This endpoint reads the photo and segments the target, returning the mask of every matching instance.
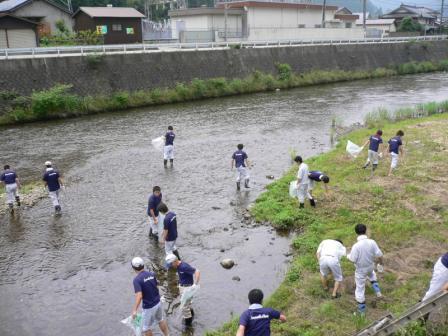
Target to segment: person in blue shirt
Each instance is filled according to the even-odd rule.
[[[378,153],[382,152],[382,143],[383,145],[382,134],[383,134],[382,130],[377,130],[376,134],[371,136],[370,137],[363,146],[364,148],[369,143],[368,156],[367,160],[363,168],[367,168],[372,162],[372,173],[375,171],[378,165],[380,154]]]
[[[3,173],[0,176],[0,180],[5,186],[7,204],[12,214],[14,211],[14,200],[16,201],[18,208],[21,205],[20,198],[18,194],[18,190],[20,187],[20,183],[17,175],[15,171],[11,170],[9,165],[5,165]]]
[[[185,262],[180,260],[173,254],[168,254],[165,259],[165,267],[168,269],[172,268],[176,270],[178,274],[179,280],[179,289],[181,297],[183,296],[186,291],[190,290],[192,286],[196,286],[199,285],[200,275],[200,271],[191,266]],[[186,301],[182,309],[182,316],[186,325],[191,327],[194,316],[194,312],[192,308],[192,303],[193,297],[192,297]]]
[[[160,186],[154,186],[153,191],[148,200],[147,214],[149,218],[149,223],[150,227],[149,236],[157,240],[161,240],[161,236],[158,236],[159,232],[159,227],[162,228],[162,223],[159,224],[160,219],[158,207],[162,200],[162,195]],[[160,229],[160,235],[162,232]]]
[[[247,153],[243,151],[244,145],[242,144],[238,144],[237,147],[238,150],[233,153],[232,157],[231,166],[231,171],[235,165],[237,171],[237,179],[236,177],[237,190],[240,190],[240,186],[241,180],[245,180],[244,181],[245,188],[249,188],[249,179],[250,177],[247,168],[251,169],[250,168],[250,162],[249,164]]]
[[[132,312],[132,317],[135,318],[137,314],[140,305],[142,302],[142,319],[141,323],[143,335],[146,336],[152,336],[153,334],[151,328],[156,322],[158,324],[164,336],[168,336],[169,332],[167,322],[166,322],[158,288],[158,284],[155,273],[144,270],[144,264],[143,259],[139,257],[134,257],[131,262],[132,267],[137,274],[133,281],[133,285],[135,294],[135,301]]]
[[[401,154],[402,158],[404,154],[403,149],[402,137],[404,136],[404,132],[400,129],[396,134],[396,136],[392,138],[388,141],[388,152],[390,153],[391,157],[391,163],[389,171],[388,176],[391,176],[393,171],[397,167],[400,154]]]
[[[63,185],[63,182],[59,172],[52,167],[52,163],[50,161],[46,161],[45,164],[46,168],[46,172],[44,173],[43,180],[45,185],[48,189],[50,198],[52,201],[56,214],[61,214],[61,208],[59,198],[59,194],[60,190]]]
[[[166,134],[165,133],[164,159],[164,166],[166,169],[168,160],[170,160],[170,166],[173,167],[174,157],[174,144],[175,134],[173,128],[173,126],[168,126],[168,130]]]
[[[164,242],[166,255],[173,254],[180,260],[180,256],[176,246],[176,240],[178,236],[177,229],[177,218],[175,212],[169,211],[167,205],[161,202],[158,207],[159,212],[164,216],[163,227],[162,242]]]
[[[309,171],[308,176],[309,180],[308,189],[308,197],[310,201],[311,206],[315,207],[316,205],[314,197],[312,194],[312,189],[313,191],[316,182],[321,182],[322,180],[324,186],[325,192],[328,193],[328,184],[330,180],[329,177],[320,171]]]
[[[282,322],[286,322],[286,317],[282,313],[271,308],[265,308],[262,306],[263,296],[263,292],[259,289],[252,289],[248,295],[250,305],[248,309],[241,314],[239,322],[239,327],[235,336],[270,336],[270,323],[272,319],[278,319]]]

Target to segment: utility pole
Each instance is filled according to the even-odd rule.
[[[325,28],[325,16],[326,12],[325,14],[326,10],[326,0],[323,0],[322,15],[322,22],[321,27],[324,28]]]
[[[441,0],[441,6],[440,23],[440,33],[442,34],[444,29],[443,25],[443,21],[444,5],[444,0]]]
[[[224,7],[224,39],[227,43],[227,24],[228,6],[227,2],[225,2]]]
[[[366,0],[363,0],[363,25],[364,35],[366,38],[366,10],[367,12]]]

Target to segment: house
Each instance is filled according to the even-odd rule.
[[[2,13],[4,14],[0,14],[0,49],[11,48],[32,48],[38,46],[38,42],[37,25],[36,23],[25,19],[8,14]]]
[[[67,28],[71,31],[73,27],[72,12],[61,4],[47,0],[5,0],[0,2],[0,14],[7,14],[33,22],[37,24],[38,33],[39,37],[50,35],[57,32],[56,22],[62,20]]]
[[[336,28],[350,28],[355,27],[356,20],[360,19],[359,18],[359,15],[352,13],[348,8],[344,7],[343,7],[341,8],[340,8],[336,11],[334,16],[334,20],[333,20],[329,22],[334,22],[334,23],[330,25],[326,24],[326,27],[334,26]]]
[[[366,37],[386,37],[390,35],[390,33],[396,33],[395,19],[366,19]],[[363,20],[359,18],[356,22],[356,27],[363,27]]]
[[[395,19],[395,23],[396,27],[399,27],[402,20],[406,17],[411,17],[415,21],[420,23],[424,28],[426,32],[432,31],[436,29],[436,24],[437,18],[440,13],[432,9],[426,7],[420,6],[413,6],[409,5],[401,4],[401,6],[390,12],[382,16],[383,19]]]
[[[104,44],[119,44],[142,43],[142,20],[145,16],[134,8],[120,7],[80,7],[73,16],[75,23],[75,31],[81,31],[86,30],[95,31],[104,36]]]
[[[357,17],[341,13],[341,18],[334,18],[339,7],[327,5],[324,9],[322,5],[307,3],[287,2],[279,0],[266,1],[258,0],[240,1],[236,0],[224,3],[218,2],[215,8],[182,9],[168,11],[175,29],[181,27],[182,31],[180,36],[187,37],[182,42],[195,42],[197,37],[201,36],[205,42],[208,37],[210,41],[238,41],[243,40],[258,41],[279,40],[363,38],[363,31],[358,28],[345,28],[351,26],[347,23],[354,23]],[[322,16],[323,8],[325,13],[325,29],[322,28]]]

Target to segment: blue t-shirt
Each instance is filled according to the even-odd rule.
[[[377,152],[378,152],[379,146],[383,141],[381,137],[382,136],[377,135],[373,135],[368,139],[370,140],[369,149],[370,150]]]
[[[173,131],[168,131],[165,136],[165,146],[172,145],[174,144],[175,135]]]
[[[162,198],[162,195],[161,192],[159,196],[157,196],[153,194],[149,197],[148,204],[147,212],[148,216],[151,216],[150,210],[152,209],[154,211],[154,215],[157,217],[159,215],[158,206],[161,202]]]
[[[241,166],[244,167],[246,167],[244,160],[248,158],[248,157],[246,153],[242,150],[238,150],[233,154],[232,158],[235,160],[235,164],[237,168]]]
[[[7,169],[1,174],[0,179],[2,181],[6,184],[11,184],[16,183],[16,180],[17,176],[15,172],[11,170]]]
[[[397,154],[399,154],[399,148],[402,144],[401,138],[400,136],[396,136],[392,138],[391,138],[388,143],[389,143],[389,152]]]
[[[51,192],[56,191],[60,189],[59,179],[60,175],[59,174],[56,170],[52,169],[46,171],[43,177],[43,179],[47,184],[48,190]]]
[[[133,283],[135,293],[142,292],[143,300],[143,304],[142,305],[143,309],[147,309],[151,308],[155,306],[160,302],[160,298],[159,291],[157,287],[157,280],[154,272],[142,271],[134,278]]]
[[[441,262],[447,269],[448,267],[448,252],[444,254],[441,258]]]
[[[168,212],[165,217],[164,220],[164,230],[168,230],[168,235],[167,233],[166,241],[172,241],[176,240],[178,235],[177,232],[177,223],[176,214],[173,212]]]
[[[308,175],[309,179],[313,180],[314,181],[320,182],[321,181],[320,177],[324,175],[322,172],[318,171],[310,171]]]
[[[193,285],[194,281],[193,276],[196,271],[196,269],[192,267],[188,264],[182,261],[178,267],[177,272],[179,276],[179,284],[182,285]]]
[[[270,308],[263,308],[261,305],[255,304],[250,306],[248,310],[245,311],[241,314],[239,324],[245,326],[245,336],[270,336],[270,321],[273,319],[280,319],[280,312]]]

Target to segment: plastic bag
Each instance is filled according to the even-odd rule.
[[[296,198],[298,194],[297,189],[297,182],[298,181],[294,180],[290,182],[289,193],[290,196],[294,198]]]
[[[122,320],[121,323],[122,323],[129,327],[134,331],[134,335],[137,336],[141,336],[143,335],[142,331],[142,327],[141,322],[142,324],[142,318],[141,314],[137,314],[137,315],[134,320],[132,317],[132,316],[127,317],[127,318]]]
[[[200,288],[200,286],[198,285],[193,285],[183,292],[180,302],[182,307],[197,294]]]
[[[154,148],[158,150],[159,151],[163,151],[164,143],[164,136],[160,136],[160,137],[153,139],[151,142]]]
[[[348,139],[346,149],[347,153],[348,153],[354,158],[356,158],[360,153],[363,149],[365,147],[361,147],[355,144],[349,140]]]

